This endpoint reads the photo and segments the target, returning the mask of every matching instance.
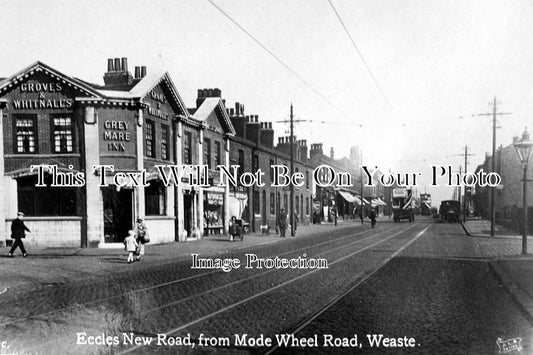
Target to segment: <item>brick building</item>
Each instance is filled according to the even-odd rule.
[[[495,170],[501,177],[501,184],[495,189],[494,202],[496,218],[496,223],[503,225],[518,232],[522,229],[523,208],[522,204],[523,200],[523,182],[522,184],[523,171],[522,166],[516,151],[512,144],[504,147],[500,146],[496,153]],[[480,216],[486,219],[491,219],[491,187],[482,187],[477,183],[473,197],[475,215]],[[481,170],[487,173],[492,171],[492,156],[486,155],[484,163],[478,166],[475,171],[476,175]],[[529,188],[527,197],[528,211],[529,216],[533,216],[533,189]],[[528,218],[528,230],[530,234],[533,230],[533,218]],[[529,159],[528,172],[533,171],[533,160]],[[520,138],[514,136],[513,144]]]
[[[272,187],[273,173],[272,165],[283,165],[290,168],[290,148],[289,137],[280,137],[277,146],[274,146],[274,133],[271,122],[260,122],[258,115],[244,115],[244,105],[236,103],[234,108],[228,109],[231,121],[235,129],[235,136],[230,139],[230,165],[240,165],[240,175],[246,172],[254,172],[260,169],[264,174],[263,181],[266,186],[260,187],[255,185],[247,187],[240,184],[235,187],[230,187],[230,199],[234,207],[232,215],[241,216],[246,226],[252,231],[259,231],[259,226],[269,225],[272,230],[277,225],[276,217],[282,207],[289,212],[290,200],[290,192],[289,187]],[[310,224],[311,202],[314,189],[311,176],[313,168],[308,159],[306,141],[295,141],[293,145],[294,149],[294,172],[301,172],[304,176],[303,187],[294,187],[294,209],[300,224]]]
[[[156,172],[156,165],[180,164],[185,160],[192,164],[199,163],[203,123],[190,116],[168,73],[146,75],[146,67],[136,67],[134,76],[129,72],[126,58],[108,59],[108,69],[104,76],[104,85],[91,84],[64,74],[40,62],[33,64],[12,76],[0,81],[1,122],[0,131],[0,188],[4,198],[0,206],[0,242],[9,241],[10,222],[19,210],[26,214],[27,223],[32,231],[28,238],[29,244],[50,246],[119,247],[137,217],[145,217],[149,230],[158,231],[151,234],[152,242],[159,243],[185,239],[203,222],[198,216],[202,197],[187,183],[164,185]],[[54,187],[52,177],[62,175],[62,179],[84,176],[85,183],[77,187]],[[58,171],[43,172],[45,187],[36,186],[38,175],[31,165],[56,165]],[[114,169],[93,171],[94,165],[112,165]],[[145,176],[132,177],[126,174],[146,170]],[[133,180],[144,178],[147,183],[137,187]],[[117,173],[121,174],[120,180],[113,180]]]

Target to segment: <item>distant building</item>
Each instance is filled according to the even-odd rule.
[[[502,180],[500,186],[493,189],[490,187],[483,187],[478,184],[475,187],[475,191],[472,197],[475,215],[480,216],[486,219],[491,219],[491,194],[493,190],[495,191],[494,200],[496,223],[500,224],[519,232],[522,228],[523,208],[522,204],[523,200],[523,182],[522,184],[523,171],[522,166],[515,149],[512,144],[504,147],[500,146],[496,152],[495,165],[495,171],[500,175]],[[492,161],[493,157],[486,155],[484,162],[475,169],[476,174],[482,170],[487,173],[492,171]],[[529,188],[527,196],[528,214],[533,217],[533,189]],[[528,218],[528,228],[529,232],[533,231],[533,218]],[[533,171],[533,159],[529,159],[528,172]],[[513,144],[520,138],[514,136]]]

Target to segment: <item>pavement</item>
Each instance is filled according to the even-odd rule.
[[[269,236],[257,233],[246,234],[243,241],[230,242],[227,236],[209,236],[197,241],[152,245],[146,244],[146,254],[142,261],[131,264],[126,263],[127,252],[117,249],[81,248],[48,248],[28,250],[29,256],[23,259],[18,249],[14,258],[7,258],[7,247],[0,257],[0,296],[4,293],[21,293],[37,288],[69,283],[84,278],[100,277],[141,268],[187,260],[191,254],[212,255],[228,254],[240,250],[271,243],[283,243],[286,239],[281,238],[272,231]],[[490,221],[475,219],[464,222],[462,227],[470,237],[479,253],[488,260],[491,268],[505,288],[523,311],[529,321],[533,324],[533,238],[528,238],[529,254],[522,255],[522,237],[500,226],[495,226],[496,236],[490,237]],[[361,225],[359,221],[352,220],[348,221],[339,221],[336,227],[332,222],[316,225],[299,226],[295,236],[300,237],[320,233],[331,232],[343,228],[351,228]],[[369,228],[369,221],[365,221],[363,228]],[[388,217],[381,217],[377,221],[387,221]]]
[[[290,238],[290,230],[286,238],[281,238],[273,230],[268,236],[260,233],[245,234],[243,241],[238,240],[231,242],[227,236],[222,235],[205,237],[200,240],[153,245],[145,244],[145,255],[142,261],[131,264],[126,263],[127,253],[122,249],[86,248],[55,248],[27,249],[28,257],[22,257],[19,249],[15,250],[15,255],[11,258],[7,257],[9,248],[4,248],[4,252],[0,252],[0,295],[4,293],[22,293],[40,287],[45,287],[64,284],[84,278],[96,278],[147,267],[187,260],[195,253],[202,255],[222,255],[264,244],[282,242]],[[298,226],[295,237],[300,237],[320,233],[325,233],[361,225],[359,221],[339,221],[337,227],[332,223]],[[364,226],[369,228],[369,223],[365,222]]]
[[[472,239],[476,247],[483,256],[488,259],[491,270],[495,273],[501,284],[511,295],[531,323],[533,324],[533,237],[528,237],[527,243],[528,247],[528,254],[522,254],[522,236],[515,232],[498,225],[494,225],[495,235],[490,237],[490,221],[478,219],[467,220],[463,225],[464,230]]]

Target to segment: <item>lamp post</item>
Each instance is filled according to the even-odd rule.
[[[529,134],[526,127],[521,140],[513,144],[514,148],[515,148],[521,162],[523,170],[523,223],[522,246],[522,254],[527,254],[527,229],[528,225],[527,220],[528,216],[527,209],[527,174],[528,162],[531,152],[533,145],[529,138]]]

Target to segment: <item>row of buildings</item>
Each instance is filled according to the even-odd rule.
[[[496,223],[520,233],[523,231],[523,166],[513,145],[521,139],[517,136],[513,138],[513,142],[505,146],[501,145],[496,151],[495,156],[486,155],[483,163],[478,166],[475,171],[477,173],[482,169],[486,172],[493,171],[493,158],[494,160],[494,171],[498,173],[501,177],[501,184],[495,188],[476,186],[474,193],[470,198],[470,191],[467,189],[467,201],[472,201],[474,209],[474,214],[485,219],[491,219],[491,195],[494,190],[494,201],[495,219]],[[533,217],[533,189],[529,188],[527,192],[527,197],[528,215]],[[533,233],[533,218],[528,217],[528,233]],[[530,177],[533,170],[533,158],[528,161],[528,169]]]
[[[294,214],[302,224],[332,220],[332,211],[336,210],[340,218],[352,219],[360,200],[360,173],[358,148],[352,148],[349,158],[335,159],[333,149],[327,157],[320,142],[309,146],[306,141],[288,137],[279,137],[276,144],[272,122],[261,122],[258,116],[245,114],[244,105],[237,103],[232,107],[227,107],[219,89],[199,89],[195,107],[187,107],[168,73],[147,73],[146,67],[136,67],[133,75],[129,70],[126,58],[108,59],[103,85],[93,84],[65,74],[40,62],[35,63],[9,77],[0,79],[0,168],[0,244],[10,244],[10,223],[18,210],[24,212],[32,233],[27,238],[31,244],[44,246],[119,247],[138,217],[143,217],[151,234],[151,243],[183,241],[227,233],[230,216],[241,218],[245,230],[256,231],[267,224],[273,231],[280,208],[290,209],[289,188],[271,187],[272,165],[290,165],[290,146],[294,148],[294,170],[305,174],[305,183],[294,191]],[[208,165],[205,187],[184,178],[167,186],[158,172],[157,165]],[[239,165],[238,176],[262,169],[265,174],[263,187],[225,184],[220,185],[219,165]],[[316,186],[312,177],[314,169],[323,164],[331,165],[336,171],[349,172],[353,182],[351,186],[341,188]],[[365,192],[367,203],[382,201],[383,191],[375,188]],[[38,186],[39,171],[30,167],[44,164],[57,167],[57,171],[43,170],[44,186]],[[146,186],[135,186],[135,172],[145,171]],[[111,165],[114,169],[92,170],[95,165]]]

